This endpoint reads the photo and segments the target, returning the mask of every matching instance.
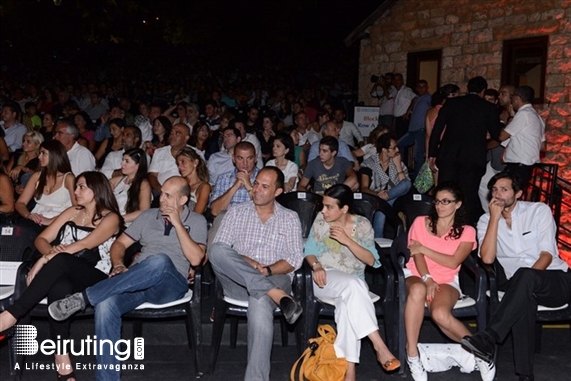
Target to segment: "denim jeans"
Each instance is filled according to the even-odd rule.
[[[95,332],[98,340],[110,340],[114,345],[121,337],[121,316],[146,302],[157,304],[167,303],[178,299],[185,295],[188,289],[188,282],[176,269],[170,258],[165,254],[156,254],[147,258],[140,263],[134,265],[126,272],[100,282],[93,286],[86,289],[87,302],[95,307]],[[103,345],[106,353],[98,354],[97,359],[98,364],[116,367],[121,362],[108,349],[108,345]],[[120,380],[120,371],[106,369],[96,371],[96,381]],[[131,350],[135,349],[131,342]]]
[[[405,160],[408,160],[408,155],[406,155],[406,148],[414,144],[415,147],[414,152],[414,170],[411,178],[414,179],[418,173],[421,167],[425,160],[425,129],[414,131],[408,131],[403,137],[398,140],[397,144],[401,153],[403,160],[408,167],[410,167],[409,163]]]
[[[389,195],[389,200],[386,201],[392,206],[397,198],[408,193],[412,185],[411,181],[407,178],[406,178],[393,187],[387,191]],[[384,234],[384,229],[386,217],[382,212],[375,212],[373,223],[374,235],[375,238],[383,238]]]
[[[271,365],[271,355],[274,333],[273,313],[277,305],[266,293],[272,289],[279,288],[289,294],[291,293],[291,279],[288,275],[280,274],[267,277],[263,275],[246,262],[233,248],[226,244],[218,242],[211,245],[208,254],[212,267],[224,290],[224,295],[240,300],[248,300],[247,324],[248,330],[248,362],[244,380],[251,381],[269,381]]]

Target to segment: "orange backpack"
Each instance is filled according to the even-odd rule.
[[[337,358],[333,344],[337,335],[334,328],[329,325],[319,325],[318,332],[320,337],[309,339],[309,346],[294,364],[290,373],[290,381],[343,381],[347,370],[348,364],[346,358]],[[298,378],[295,377],[298,372]]]

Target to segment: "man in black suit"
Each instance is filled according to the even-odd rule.
[[[448,99],[440,111],[430,138],[429,149],[429,165],[433,172],[439,171],[438,182],[455,181],[465,192],[468,220],[470,224],[475,225],[483,211],[479,202],[478,193],[479,182],[485,172],[487,144],[486,140],[488,132],[492,139],[499,140],[500,125],[499,112],[497,108],[483,98],[484,92],[487,88],[487,81],[480,75],[469,80],[467,85],[469,94],[466,96]]]

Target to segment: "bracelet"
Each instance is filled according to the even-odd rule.
[[[119,265],[113,266],[112,270],[113,268],[113,270],[117,268],[124,267],[122,268],[126,268],[125,265],[121,264]]]
[[[397,174],[402,174],[400,173],[404,174],[404,171],[398,171]]]
[[[273,275],[272,272],[271,267],[269,266],[265,266],[266,271],[267,269],[267,275],[265,276],[269,276],[268,277]]]
[[[427,274],[429,273],[422,275],[421,279],[422,279],[423,282],[425,282],[429,279],[433,279],[432,278],[431,274]]]
[[[50,259],[49,259],[47,255],[42,255],[42,256],[46,261],[46,263],[49,262]]]

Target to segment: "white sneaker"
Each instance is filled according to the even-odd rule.
[[[496,370],[495,365],[493,361],[489,363],[477,357],[475,358],[477,368],[480,372],[481,377],[482,381],[493,381],[496,373]]]
[[[412,378],[416,381],[427,381],[427,373],[423,366],[419,356],[415,357],[413,357],[407,356],[407,363],[411,373]]]

